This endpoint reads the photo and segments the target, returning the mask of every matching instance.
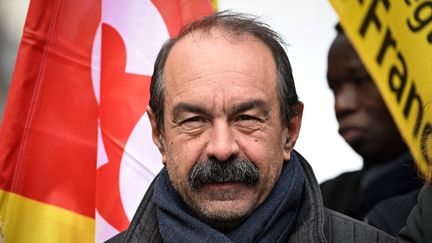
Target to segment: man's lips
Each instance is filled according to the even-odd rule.
[[[206,184],[208,185],[214,185],[218,186],[221,185],[219,186],[230,185],[234,185],[243,184],[243,183],[236,181],[225,181],[223,182],[214,182]]]
[[[222,189],[220,190],[227,189],[238,186],[245,186],[246,184],[236,181],[229,181],[225,182],[217,182],[209,183],[205,184],[205,186],[213,188]]]

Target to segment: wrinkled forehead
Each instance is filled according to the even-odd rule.
[[[258,48],[257,51],[262,51],[267,54],[271,53],[270,48],[261,40],[251,34],[244,33],[240,34],[231,31],[216,27],[210,29],[201,31],[201,30],[194,31],[184,36],[174,44],[167,58],[167,63],[173,57],[183,57],[185,59],[193,55],[195,58],[201,56],[196,54],[200,54],[205,58],[210,58],[219,54],[227,54],[228,50],[235,54],[245,51],[250,53],[250,58],[254,59],[257,53],[253,52],[250,52],[254,48]],[[216,50],[213,52],[202,52],[205,50]],[[231,56],[231,58],[235,58],[237,56]],[[229,47],[229,49],[225,48]]]
[[[261,79],[268,85],[275,86],[277,73],[276,70],[276,64],[270,49],[262,41],[251,35],[245,34],[238,36],[233,36],[233,34],[220,29],[215,28],[207,32],[195,31],[185,36],[175,44],[169,54],[165,66],[164,79],[168,87],[179,75],[184,76],[190,75],[195,77],[188,78],[197,78],[196,75],[211,75],[219,73],[235,72],[245,74],[249,74]]]
[[[205,29],[201,29],[192,31],[185,35],[180,38],[175,45],[182,43],[193,43],[198,44],[202,41],[209,40],[217,40],[222,39],[232,44],[238,44],[244,42],[252,41],[256,41],[263,42],[250,33],[243,32],[243,33],[223,27],[218,26],[214,26]]]

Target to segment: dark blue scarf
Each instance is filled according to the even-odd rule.
[[[299,160],[293,152],[292,158],[289,162],[285,162],[280,177],[266,201],[259,207],[237,228],[225,234],[204,223],[190,214],[190,210],[173,187],[170,182],[166,169],[164,168],[155,184],[155,187],[153,199],[157,209],[157,216],[160,232],[164,241],[168,243],[181,242],[222,242],[287,242],[294,228],[302,195],[304,179],[304,175]]]

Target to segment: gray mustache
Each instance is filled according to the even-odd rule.
[[[249,185],[255,185],[259,182],[260,178],[260,172],[258,168],[251,162],[247,160],[242,160],[234,158],[225,161],[221,161],[215,158],[211,158],[206,160],[202,160],[197,163],[189,174],[188,181],[189,184],[192,189],[197,190],[206,184],[210,183],[227,182],[238,182],[243,183]]]

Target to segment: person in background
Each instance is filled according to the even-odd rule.
[[[303,105],[298,99],[288,58],[277,34],[254,17],[222,12],[193,22],[176,37],[168,41],[162,48],[157,57],[151,83],[150,105],[147,111],[151,124],[153,141],[161,153],[164,167],[146,193],[128,229],[113,238],[109,242],[340,242],[393,242],[395,238],[368,225],[323,207],[319,188],[312,170],[306,161],[294,148],[300,130]]]
[[[331,46],[328,57],[328,84],[335,97],[335,111],[337,120],[339,124],[339,133],[345,140],[363,159],[363,166],[361,170],[343,173],[335,178],[324,182],[320,186],[323,197],[324,205],[329,208],[360,220],[364,220],[368,212],[378,203],[388,198],[408,193],[421,187],[423,183],[418,177],[412,157],[397,128],[377,88],[349,40],[338,24],[337,28],[337,35]],[[400,209],[393,217],[394,221],[398,222],[395,230],[389,233],[395,234],[403,225],[413,205],[412,203]]]

